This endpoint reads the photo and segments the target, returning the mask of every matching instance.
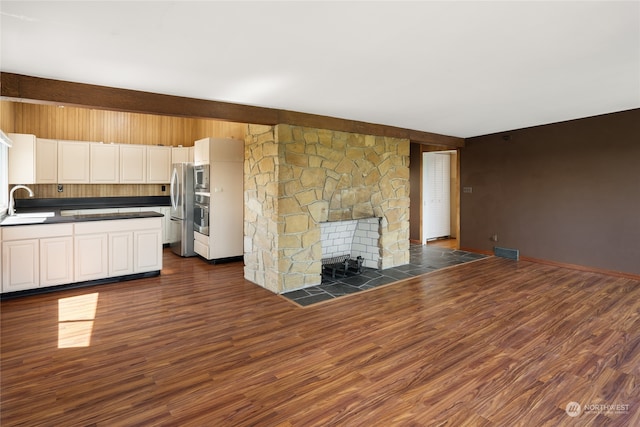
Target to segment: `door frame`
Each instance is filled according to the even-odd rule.
[[[457,240],[456,247],[459,248],[460,234],[460,153],[459,149],[453,150],[444,150],[440,147],[426,146],[422,144],[420,152],[420,198],[419,202],[420,210],[419,226],[420,232],[420,244],[425,244],[424,215],[424,171],[423,156],[425,152],[444,153],[449,153],[452,157],[450,172],[450,200],[451,236]],[[453,169],[455,166],[455,172]]]

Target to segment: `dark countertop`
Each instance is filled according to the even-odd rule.
[[[152,211],[131,212],[117,213],[107,213],[89,214],[67,215],[64,216],[60,214],[60,209],[50,209],[46,211],[42,209],[19,209],[18,213],[55,212],[55,216],[47,217],[44,222],[28,223],[4,224],[0,224],[0,227],[8,227],[30,225],[46,225],[66,223],[72,223],[94,221],[96,221],[130,219],[149,218],[158,217],[163,217],[164,215],[160,213]],[[5,216],[1,218],[4,220]]]
[[[25,209],[33,209],[37,208],[41,211],[51,211],[57,209],[63,210],[82,209],[106,208],[144,207],[161,206],[170,206],[170,196],[142,196],[140,197],[96,197],[74,198],[32,198],[16,199],[15,202],[16,211],[22,211]]]
[[[81,198],[49,198],[19,199],[15,200],[16,213],[54,212],[54,216],[46,218],[45,222],[28,223],[0,224],[0,227],[6,227],[26,225],[41,225],[93,221],[143,218],[164,217],[160,213],[152,211],[109,213],[86,213],[74,215],[61,215],[62,211],[85,209],[103,209],[137,207],[142,208],[160,206],[170,206],[170,198],[166,196],[147,196],[145,197],[103,197]],[[0,222],[6,218],[2,217]]]

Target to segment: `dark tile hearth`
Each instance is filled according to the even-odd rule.
[[[349,272],[345,278],[338,274],[335,279],[324,273],[321,285],[285,293],[281,295],[302,306],[306,306],[340,297],[346,295],[388,284],[434,271],[439,269],[487,257],[481,254],[434,246],[413,244],[410,247],[410,263],[402,266],[381,270],[369,268],[364,268],[362,273]]]

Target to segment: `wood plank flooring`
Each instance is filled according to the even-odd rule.
[[[2,426],[423,426],[576,426],[581,425],[640,426],[640,281],[491,257],[303,309],[243,279],[241,263],[209,265],[197,259],[181,259],[167,251],[164,255],[165,267],[160,277],[4,301],[1,305],[1,403],[0,422]],[[582,404],[580,416],[572,418],[564,410],[571,400]],[[95,312],[86,305],[97,298]]]

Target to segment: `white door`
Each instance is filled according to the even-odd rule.
[[[423,154],[423,245],[428,240],[451,235],[450,216],[450,153],[429,152]]]

